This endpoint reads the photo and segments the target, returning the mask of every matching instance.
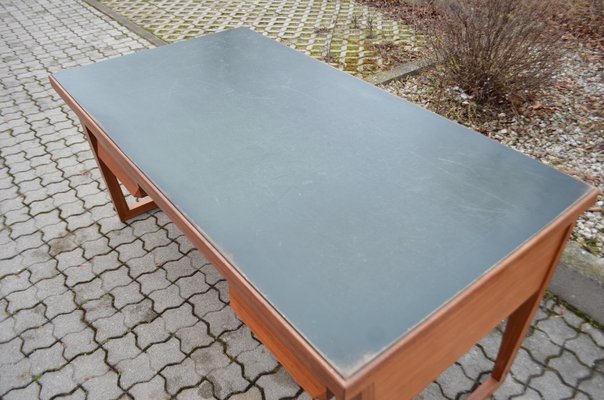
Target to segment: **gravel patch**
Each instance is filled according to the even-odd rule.
[[[493,139],[604,191],[604,61],[601,53],[584,49],[578,51],[569,51],[565,56],[562,67],[551,86],[536,95],[532,103],[517,110],[503,110],[485,109],[473,102],[472,98],[456,87],[441,87],[435,69],[384,85],[383,89],[472,128]],[[603,216],[604,196],[600,196],[596,204],[579,218],[573,237],[581,246],[596,256],[604,257],[604,220]]]

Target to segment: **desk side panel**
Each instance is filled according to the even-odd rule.
[[[596,199],[596,190],[585,197],[555,222],[467,290],[432,316],[380,357],[372,362],[347,382],[345,399],[378,399],[382,400],[411,398],[420,392],[460,357],[529,299],[533,297],[541,297],[550,278],[557,265],[560,254],[568,240],[576,219]]]

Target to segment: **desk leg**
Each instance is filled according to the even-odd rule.
[[[117,178],[103,160],[99,154],[99,148],[97,139],[83,123],[82,124],[84,131],[87,137],[96,160],[107,187],[115,209],[121,221],[124,222],[139,215],[157,208],[156,204],[148,197],[129,205],[125,198]]]
[[[526,336],[528,330],[531,325],[532,321],[552,277],[567,242],[574,227],[573,223],[566,231],[541,286],[537,292],[529,298],[517,309],[509,316],[507,322],[505,330],[494,367],[491,373],[491,377],[483,383],[469,396],[468,400],[479,400],[488,398],[504,381],[511,367],[517,353]]]

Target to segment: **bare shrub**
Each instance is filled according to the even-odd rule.
[[[560,34],[551,29],[551,2],[543,0],[448,0],[438,2],[441,10],[441,17],[426,28],[429,32],[428,39],[437,62],[442,66],[444,76],[448,83],[459,87],[479,102],[494,104],[506,103],[516,106],[531,98],[532,94],[550,81],[560,63]]]

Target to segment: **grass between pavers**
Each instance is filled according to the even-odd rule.
[[[228,0],[184,0],[176,1],[154,0],[99,0],[106,6],[165,41],[170,43],[241,26],[249,27],[280,42],[345,71],[361,77],[389,68],[398,63],[417,59],[424,41],[407,25],[389,18],[376,9],[351,0],[258,0],[250,1]]]
[[[545,297],[550,299],[554,301],[557,305],[561,306],[587,321],[591,326],[604,332],[604,326],[590,316],[554,294],[550,290],[546,290]],[[578,333],[584,333],[581,329],[575,328]],[[555,314],[552,310],[552,315],[559,315]]]

